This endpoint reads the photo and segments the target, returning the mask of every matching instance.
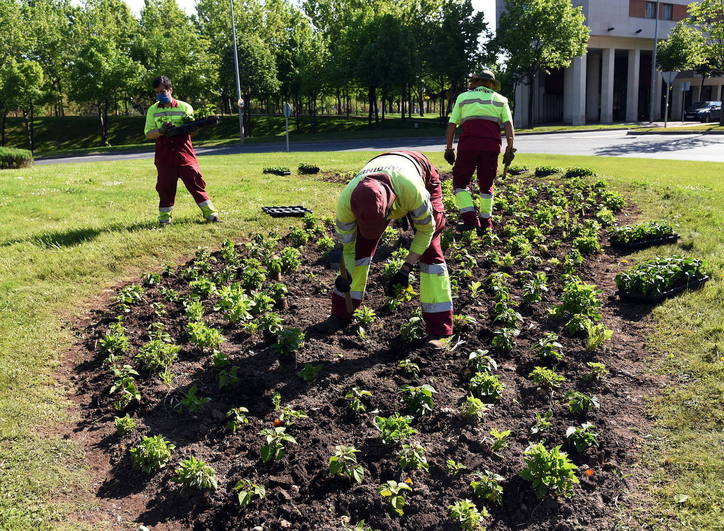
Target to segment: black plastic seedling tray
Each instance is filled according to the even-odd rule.
[[[312,211],[303,206],[300,205],[296,206],[265,206],[261,208],[265,213],[273,217],[303,217],[307,213],[312,213]]]
[[[629,242],[625,243],[612,240],[610,242],[611,246],[621,250],[628,251],[637,250],[653,246],[675,243],[680,237],[678,234],[673,234],[665,237],[645,240]]]
[[[668,298],[672,297],[688,289],[697,289],[704,285],[709,280],[709,276],[705,276],[700,279],[691,281],[686,284],[676,287],[659,294],[651,295],[647,295],[636,293],[630,293],[619,290],[618,293],[619,298],[623,301],[647,304],[657,304]]]

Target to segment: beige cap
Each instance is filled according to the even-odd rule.
[[[475,73],[470,77],[470,81],[488,81],[492,82],[493,86],[493,90],[499,91],[501,89],[501,85],[500,81],[496,80],[495,75],[491,70],[486,69]]]

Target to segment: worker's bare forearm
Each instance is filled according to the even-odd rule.
[[[446,134],[446,145],[447,149],[452,149],[454,141],[457,125],[453,123],[449,123]]]
[[[509,121],[504,123],[504,128],[506,139],[507,144],[509,148],[513,148],[515,139],[515,133],[513,124]]]

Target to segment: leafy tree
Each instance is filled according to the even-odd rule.
[[[16,108],[22,110],[28,148],[32,151],[34,147],[34,139],[33,120],[35,106],[43,94],[43,70],[37,62],[30,60],[16,60],[10,56],[0,67],[0,99],[6,109]]]
[[[657,53],[657,66],[663,71],[691,70],[695,68],[705,60],[703,53],[703,40],[701,34],[694,29],[684,24],[679,23],[675,26],[667,39],[658,44]]]
[[[537,73],[541,71],[548,73],[553,69],[568,67],[574,58],[585,53],[589,37],[589,33],[581,7],[574,7],[569,0],[505,0],[505,10],[500,17],[497,32],[496,42],[500,49],[508,55],[508,70],[513,75],[514,83],[521,82],[531,86]],[[529,98],[528,113],[529,126],[533,128],[533,98]]]
[[[188,99],[196,107],[208,102],[218,88],[218,70],[211,55],[208,51],[210,46],[208,39],[202,35],[192,21],[179,7],[175,0],[145,0],[145,5],[141,13],[140,24],[141,29],[139,42],[134,51],[134,56],[145,68],[151,77],[158,75],[168,75],[184,99]],[[148,91],[146,84],[144,93]]]
[[[109,38],[93,36],[78,50],[78,54],[71,68],[73,79],[71,94],[77,101],[91,103],[95,108],[99,118],[101,130],[101,138],[103,145],[109,145],[108,136],[108,115],[111,104],[130,92],[137,87],[145,73],[145,69],[133,60]]]

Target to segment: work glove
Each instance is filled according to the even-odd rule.
[[[409,279],[410,275],[411,267],[406,264],[402,266],[402,267],[388,282],[386,289],[388,296],[394,296],[398,290],[402,290],[406,289],[409,285]]]
[[[503,156],[503,164],[506,166],[510,165],[512,161],[513,161],[515,157],[515,152],[518,151],[514,148],[508,147],[505,152]]]
[[[351,280],[348,278],[340,275],[336,278],[335,282],[335,286],[338,291],[342,293],[348,293],[351,288]]]
[[[454,165],[455,161],[455,152],[453,148],[447,148],[444,153],[444,157],[445,159],[450,165]]]
[[[161,126],[159,130],[160,134],[164,135],[170,131],[174,126],[172,122],[166,122]]]

